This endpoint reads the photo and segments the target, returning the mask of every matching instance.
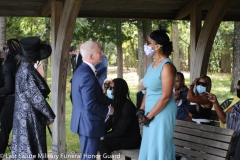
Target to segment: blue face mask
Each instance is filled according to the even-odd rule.
[[[196,89],[200,95],[201,94],[204,92],[206,92],[206,87],[199,85],[198,86],[197,84]]]
[[[108,98],[113,99],[114,99],[114,95],[113,97],[112,92],[111,90],[107,90],[107,94]]]
[[[152,56],[154,53],[154,49],[153,51],[152,47],[145,45],[144,46],[144,51],[147,56]]]

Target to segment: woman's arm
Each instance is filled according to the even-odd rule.
[[[190,86],[187,96],[187,100],[191,102],[192,102],[204,105],[205,108],[211,109],[212,107],[212,103],[209,101],[207,96],[205,96],[195,95],[193,90],[195,85],[196,85],[196,83],[198,79],[197,77]]]
[[[212,102],[216,112],[218,116],[222,123],[226,123],[226,115],[223,111],[223,110],[220,106],[218,101],[215,95],[211,93],[206,93],[208,94],[208,98],[210,102]]]
[[[162,95],[160,99],[158,101],[154,107],[149,113],[147,116],[147,118],[151,119],[161,111],[163,110],[170,99],[171,98],[174,85],[175,79],[175,73],[176,75],[175,67],[170,63],[166,63],[163,67],[161,74],[162,86]]]

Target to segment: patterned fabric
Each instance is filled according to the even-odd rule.
[[[227,112],[226,115],[226,123],[227,121],[226,126],[229,130],[230,129],[237,131],[237,134],[232,145],[231,152],[230,154],[233,155],[235,154],[235,151],[237,143],[239,138],[240,132],[240,116],[239,112],[237,113],[236,111],[239,106],[240,103],[237,103],[234,107],[233,112]]]
[[[21,62],[21,64],[16,75],[15,98],[15,103],[13,125],[12,153],[13,159],[22,159],[20,160],[29,159],[27,160],[36,159],[47,159],[44,153],[47,153],[46,138],[46,120],[52,120],[56,117],[51,108],[45,99],[50,92],[50,90],[45,81],[34,67],[34,66],[27,62]]]

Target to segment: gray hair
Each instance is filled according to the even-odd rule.
[[[83,44],[81,44],[80,48],[80,52],[83,58],[84,59],[88,59],[89,58],[91,54],[93,49],[94,49],[94,44],[96,44],[96,42],[94,41],[88,41],[84,42]]]

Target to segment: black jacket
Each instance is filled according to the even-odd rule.
[[[2,94],[9,95],[14,94],[15,90],[14,91],[15,85],[15,76],[17,68],[16,64],[16,60],[14,59],[13,55],[9,54],[4,64],[3,65],[3,76],[4,80],[3,85],[4,86],[0,87],[0,95],[4,95]]]
[[[73,72],[75,71],[82,62],[82,56],[79,52],[78,56],[74,55],[71,57],[71,61]]]
[[[124,137],[122,136],[129,137],[139,137],[140,142],[141,141],[141,137],[140,133],[139,124],[136,115],[136,108],[134,104],[129,100],[127,99],[124,106],[123,107],[122,113],[119,120],[117,121],[115,125],[113,125],[112,118],[112,116],[111,115],[107,121],[106,120],[105,127],[106,133],[104,136],[105,140],[107,138],[120,137]],[[113,129],[109,132],[106,131],[108,131],[111,129],[111,128]]]

